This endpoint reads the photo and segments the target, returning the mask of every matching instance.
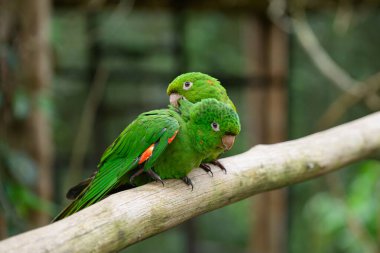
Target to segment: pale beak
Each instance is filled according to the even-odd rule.
[[[176,93],[171,93],[173,94],[170,94],[169,98],[170,104],[174,106],[174,107],[178,107],[178,101],[181,97],[182,99],[182,96]]]
[[[230,150],[232,147],[234,143],[235,139],[236,136],[232,135],[227,135],[223,136],[222,140],[223,146],[225,150],[226,151]]]

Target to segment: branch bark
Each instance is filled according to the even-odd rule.
[[[190,176],[195,186],[193,191],[179,180],[167,180],[164,188],[160,183],[151,183],[140,187],[115,194],[96,204],[82,211],[56,223],[18,235],[0,242],[0,252],[111,252],[116,251],[177,225],[195,216],[205,213],[264,191],[278,188],[313,178],[341,168],[346,165],[361,159],[369,158],[380,151],[380,112],[341,126],[300,139],[272,145],[259,145],[242,154],[223,159],[222,163],[229,169],[226,175],[216,168],[214,170],[214,177],[209,177],[204,171],[197,169],[191,172]]]

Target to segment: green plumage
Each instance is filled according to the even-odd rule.
[[[169,85],[167,89],[167,93],[169,96],[173,94],[178,94],[185,98],[192,103],[196,103],[204,99],[213,98],[230,106],[236,111],[236,107],[235,106],[228,96],[227,92],[225,89],[217,79],[209,75],[199,72],[190,72],[181,75],[175,78]],[[201,162],[206,163],[215,161],[224,151],[222,150],[214,150]],[[192,84],[190,88],[186,88],[186,82],[190,82]]]
[[[190,72],[178,76],[170,83],[167,89],[167,94],[170,95],[174,93],[178,94],[184,97],[189,101],[193,103],[197,103],[203,99],[209,98],[213,98],[230,106],[236,111],[236,107],[235,106],[228,96],[226,89],[225,89],[217,79],[209,75],[199,72]],[[191,88],[186,89],[185,84],[186,82],[191,82],[192,84]]]
[[[102,157],[98,166],[98,172],[91,178],[73,188],[82,190],[73,202],[55,218],[55,221],[70,215],[100,200],[119,187],[128,184],[132,175],[142,169],[146,172],[153,170],[161,179],[176,178],[184,178],[194,167],[198,167],[203,159],[211,152],[224,151],[222,139],[226,134],[237,135],[240,131],[240,124],[238,116],[232,108],[214,99],[207,99],[195,104],[181,99],[179,109],[171,108],[147,112],[142,114],[128,126],[105,152]],[[141,157],[152,144],[154,145],[153,152],[146,161],[141,162]],[[142,174],[134,180],[138,185],[146,182],[146,174]],[[211,125],[216,122],[220,128],[216,132]]]

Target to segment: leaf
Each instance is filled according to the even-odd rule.
[[[53,215],[56,211],[57,207],[56,207],[50,202],[43,199],[39,197],[30,189],[22,185],[14,183],[8,183],[7,186],[7,191],[11,204],[16,208],[19,215],[26,217],[30,214],[31,210],[41,211]]]

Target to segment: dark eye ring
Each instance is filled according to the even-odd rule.
[[[214,131],[220,131],[219,126],[219,124],[215,122],[213,122],[212,121],[211,126]]]
[[[186,90],[190,89],[192,87],[193,83],[189,81],[187,81],[183,83],[183,89]]]

